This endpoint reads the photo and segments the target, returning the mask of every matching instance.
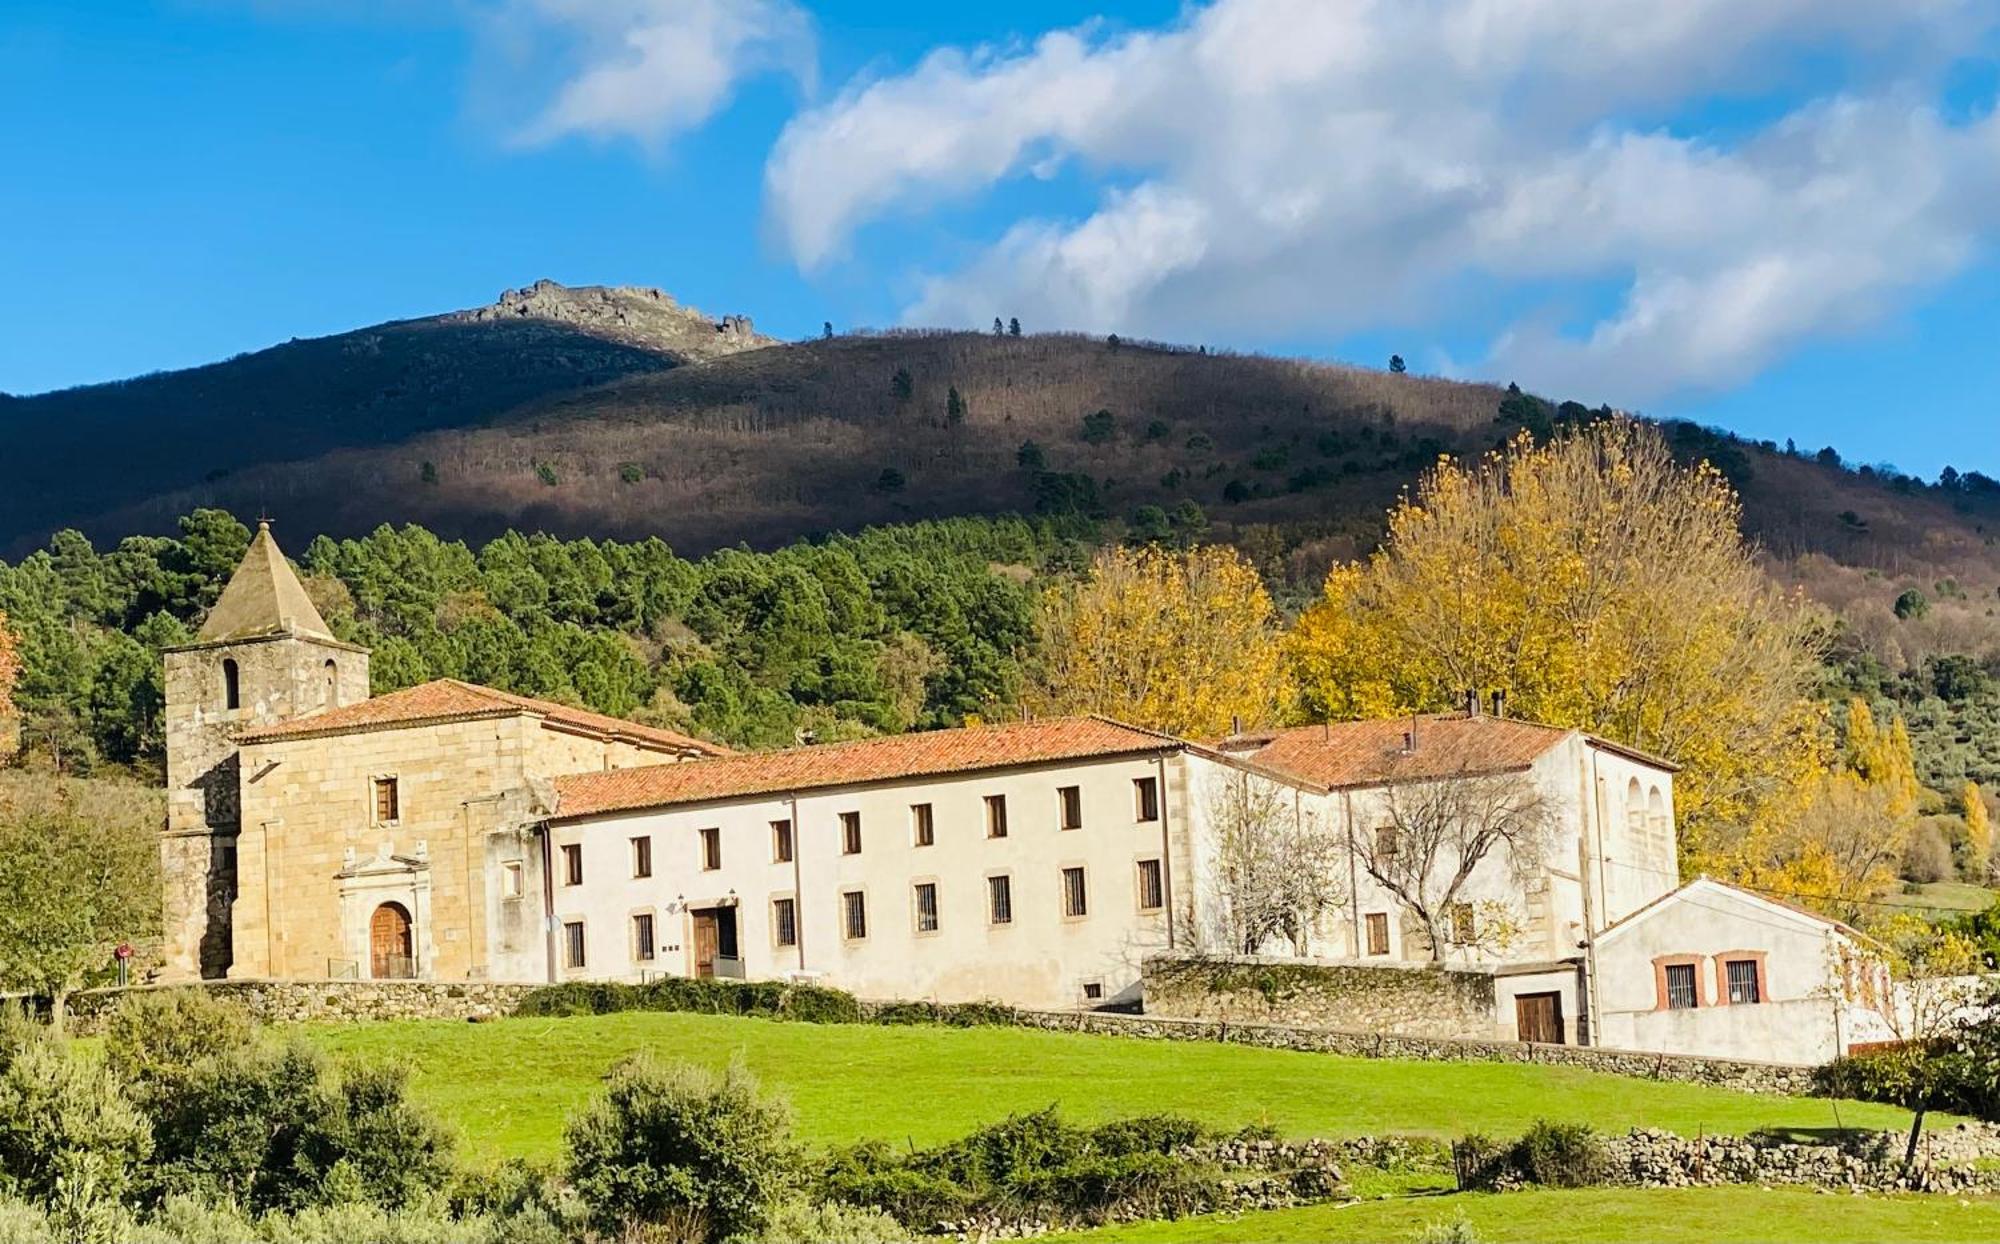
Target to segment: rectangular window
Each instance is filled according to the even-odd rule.
[[[1138,904],[1141,911],[1155,911],[1164,907],[1164,882],[1162,862],[1156,858],[1137,861]]]
[[[1374,956],[1389,954],[1389,932],[1388,917],[1386,913],[1368,913],[1365,918],[1367,954]]]
[[[701,857],[703,870],[718,870],[721,866],[720,832],[718,827],[707,827],[699,830]]]
[[[937,885],[932,882],[922,882],[914,885],[915,919],[917,933],[935,933],[939,927]]]
[[[988,877],[989,903],[989,923],[996,925],[1010,924],[1012,920],[1011,887],[1011,878],[1007,875],[996,875]]]
[[[1668,1009],[1692,1009],[1697,1007],[1696,980],[1696,967],[1692,964],[1670,964],[1664,968]]]
[[[789,819],[771,821],[773,852],[773,861],[777,863],[790,863],[793,858],[793,842],[792,825]]]
[[[916,847],[928,847],[934,845],[934,827],[933,806],[929,803],[911,805],[911,814],[913,842]]]
[[[839,813],[842,830],[842,849],[844,854],[852,855],[862,853],[861,816],[857,810]]]
[[[571,886],[581,885],[583,881],[583,862],[580,844],[566,844],[562,846],[565,875],[565,884]]]
[[[633,938],[633,951],[635,960],[643,962],[651,962],[655,957],[654,916],[648,912],[632,916]]]
[[[1103,982],[1094,980],[1082,983],[1081,991],[1083,999],[1087,1002],[1097,1002],[1103,1000]]]
[[[776,945],[780,947],[792,947],[797,945],[798,938],[795,900],[791,898],[773,899],[773,926]]]
[[[992,838],[1006,838],[1008,833],[1006,799],[1004,795],[987,795],[985,799],[987,837]]]
[[[861,940],[867,937],[867,921],[865,893],[858,890],[851,890],[842,892],[844,927],[844,935],[849,940]]]
[[[1449,924],[1449,934],[1451,942],[1458,945],[1472,945],[1475,941],[1475,917],[1473,907],[1468,903],[1459,902],[1448,905],[1447,916]]]
[[[1729,1004],[1753,1004],[1762,1002],[1760,983],[1758,976],[1758,964],[1753,960],[1727,960],[1725,964]]]
[[[584,924],[580,921],[564,922],[565,966],[570,969],[580,969],[586,967]]]
[[[1080,918],[1088,915],[1088,907],[1085,868],[1078,866],[1062,868],[1063,914],[1066,918]]]
[[[1159,820],[1158,786],[1156,778],[1152,777],[1134,779],[1135,818],[1143,824]]]
[[[522,897],[524,885],[524,871],[522,862],[513,861],[503,864],[501,875],[501,894],[503,898],[517,899]]]
[[[740,958],[738,943],[737,909],[734,905],[717,909],[717,954],[719,958],[734,960]]]
[[[1375,839],[1374,854],[1377,861],[1385,861],[1394,858],[1398,851],[1398,841],[1397,830],[1394,825],[1385,825],[1377,829]]]
[[[649,878],[652,874],[652,856],[650,835],[631,838],[633,877],[638,878]]]
[[[391,777],[374,779],[375,817],[377,823],[386,824],[398,821],[400,816],[398,779]]]
[[[1060,827],[1064,831],[1080,829],[1083,823],[1080,786],[1065,786],[1058,788]]]

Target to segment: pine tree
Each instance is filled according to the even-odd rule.
[[[1008,324],[1008,336],[1019,338],[1022,333],[1020,322],[1017,318],[1010,317]]]
[[[948,395],[946,417],[948,424],[954,426],[961,424],[964,420],[966,412],[966,406],[958,390],[954,386],[949,389]]]
[[[1389,361],[1389,371],[1394,374],[1404,374],[1407,370],[1405,361],[1400,354],[1391,354]]]

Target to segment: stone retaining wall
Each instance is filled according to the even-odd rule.
[[[1992,1192],[2000,1173],[1978,1169],[1971,1163],[2000,1156],[2000,1129],[1990,1124],[1970,1123],[1924,1133],[1915,1165],[1906,1173],[1903,1162],[1907,1137],[1893,1132],[1869,1132],[1836,1144],[1804,1144],[1753,1137],[1715,1136],[1689,1138],[1653,1129],[1636,1129],[1626,1135],[1609,1137],[1604,1142],[1613,1182],[1641,1187],[1677,1187],[1751,1183],[1802,1185],[1831,1190],[1905,1190],[1944,1193]]]
[[[513,983],[348,980],[331,981],[259,980],[204,981],[195,986],[240,1005],[257,1021],[271,1024],[408,1019],[484,1020],[506,1016],[538,985]],[[121,990],[114,988],[79,992],[69,1000],[75,1031],[90,1032],[125,994],[191,987],[187,985],[143,985]]]
[[[1496,989],[1492,974],[1418,965],[1370,965],[1326,963],[1246,956],[1219,958],[1159,955],[1145,960],[1142,978],[1145,1013],[1172,1018],[1346,1029],[1445,1038],[1488,1038],[1495,1035]]]

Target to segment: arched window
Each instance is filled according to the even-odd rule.
[[[1629,781],[1626,796],[1626,828],[1629,842],[1636,843],[1642,839],[1646,824],[1646,810],[1640,783],[1634,778]]]
[[[241,703],[240,690],[240,676],[238,664],[234,659],[225,659],[222,664],[223,683],[225,708],[231,710],[238,709]]]
[[[1664,796],[1658,785],[1650,787],[1648,798],[1648,830],[1663,844],[1667,841],[1669,834],[1669,814]]]
[[[323,702],[327,708],[338,707],[338,670],[336,662],[332,659],[324,661],[323,670],[324,681],[323,690]]]

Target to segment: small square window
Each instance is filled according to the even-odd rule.
[[[937,886],[935,882],[922,882],[914,885],[915,929],[920,933],[933,933],[938,931],[939,923]]]
[[[1389,928],[1387,913],[1368,913],[1365,918],[1367,954],[1373,956],[1387,955],[1389,951]]]
[[[911,804],[911,813],[913,844],[917,847],[928,847],[935,844],[933,805],[929,803]]]
[[[721,866],[720,832],[718,827],[707,827],[699,830],[702,869],[706,871],[718,870]]]
[[[984,797],[987,833],[988,838],[1004,838],[1008,836],[1006,796],[997,794]]]
[[[1157,779],[1153,777],[1136,778],[1133,783],[1136,821],[1143,823],[1149,823],[1159,820],[1159,808]]]
[[[1081,989],[1083,999],[1087,1002],[1097,1002],[1102,1000],[1104,996],[1103,982],[1094,980],[1083,982]]]
[[[655,957],[654,916],[648,912],[632,916],[634,960],[650,963]]]
[[[652,841],[649,835],[631,838],[633,873],[634,878],[649,878],[652,874]]]
[[[843,931],[847,940],[856,941],[866,939],[868,930],[865,893],[858,890],[842,891],[843,913]]]
[[[1081,829],[1083,821],[1080,786],[1065,786],[1058,788],[1060,827],[1064,831]]]
[[[842,853],[850,855],[860,854],[862,850],[861,823],[861,814],[857,811],[847,811],[839,814],[842,831]]]
[[[1164,907],[1164,879],[1162,862],[1156,858],[1137,861],[1138,905],[1141,911],[1156,911]]]
[[[375,813],[375,819],[378,824],[389,824],[400,820],[399,780],[393,777],[375,778],[373,782]]]
[[[1062,868],[1063,914],[1065,918],[1076,919],[1088,915],[1088,905],[1085,869],[1080,866]]]
[[[501,896],[506,899],[518,899],[523,896],[524,886],[524,866],[519,860],[503,863],[500,876]]]
[[[586,958],[584,924],[580,921],[564,922],[565,966],[570,969],[583,969],[586,965]]]
[[[997,875],[988,877],[989,903],[989,923],[996,925],[1003,925],[1012,923],[1011,878],[1007,875]]]
[[[566,885],[573,886],[583,884],[583,858],[580,844],[565,844],[561,847],[564,864]]]
[[[793,861],[793,843],[792,824],[789,819],[771,821],[773,849],[773,861],[777,863],[788,863]]]
[[[779,898],[772,901],[774,940],[778,947],[794,947],[797,943],[796,902],[791,898]]]

